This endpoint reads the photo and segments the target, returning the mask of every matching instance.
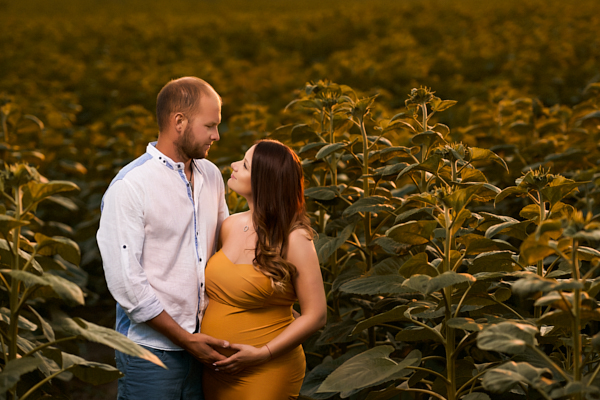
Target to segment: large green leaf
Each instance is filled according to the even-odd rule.
[[[166,368],[162,362],[152,353],[133,342],[125,336],[118,332],[112,329],[106,328],[78,318],[70,318],[65,314],[56,310],[53,314],[53,324],[54,326],[69,334],[78,336],[89,341],[102,344],[126,354],[144,359],[162,367]]]
[[[75,184],[69,181],[52,181],[44,183],[34,181],[30,181],[23,188],[23,208],[25,209],[55,194],[68,191],[79,190],[79,187]]]
[[[488,239],[479,235],[470,233],[470,234],[462,235],[455,240],[459,243],[466,247],[466,255],[474,255],[492,251],[511,250],[516,251],[516,249],[510,244],[504,241],[496,239]]]
[[[416,145],[422,145],[431,148],[434,144],[439,143],[446,143],[446,141],[443,137],[441,133],[434,131],[429,130],[425,132],[419,133],[412,137],[412,143]]]
[[[391,213],[394,211],[394,207],[388,203],[391,201],[386,197],[382,196],[369,196],[371,197],[362,198],[347,208],[343,213],[343,217],[348,217],[357,213],[362,212],[369,212],[374,213],[387,212]]]
[[[35,247],[39,255],[52,256],[58,254],[67,261],[79,266],[81,256],[79,246],[73,240],[63,237],[49,237],[39,233],[35,234],[35,239],[37,243]]]
[[[598,399],[600,396],[600,389],[596,386],[587,384],[583,382],[568,382],[565,386],[561,388],[557,388],[551,391],[550,395],[553,399],[558,398],[566,398],[567,396],[570,398],[578,398],[575,395],[579,394],[588,395],[581,398],[590,399]]]
[[[24,357],[12,360],[8,362],[0,373],[0,395],[4,395],[9,390],[13,388],[21,378],[21,376],[38,368],[42,362],[39,358],[31,357]]]
[[[521,187],[514,186],[503,189],[498,195],[497,195],[494,201],[495,208],[497,204],[505,198],[511,195],[524,196],[528,193],[526,189]]]
[[[29,224],[29,222],[25,220],[18,220],[11,216],[4,214],[0,214],[0,232],[4,238],[8,237],[8,233],[15,228]]]
[[[338,196],[338,188],[334,186],[330,187],[314,187],[308,188],[304,191],[304,195],[309,198],[312,198],[318,200],[323,200],[325,201],[332,200]]]
[[[335,343],[344,343],[349,342],[353,340],[351,334],[356,325],[356,323],[352,318],[348,318],[340,322],[328,322],[318,339],[316,343],[318,345],[327,345]]]
[[[428,243],[431,239],[434,230],[438,225],[437,221],[429,220],[422,220],[420,221],[411,221],[397,225],[391,228],[386,232],[386,236],[391,238],[400,243],[404,243],[414,245],[419,245]]]
[[[411,291],[402,285],[405,280],[401,275],[373,275],[352,280],[341,285],[340,291],[350,293],[364,295],[395,294],[407,293]]]
[[[36,292],[36,295],[46,297],[57,297],[75,305],[84,305],[84,300],[83,293],[79,286],[61,277],[46,273],[40,276],[25,271],[15,270],[4,270],[1,272],[8,275],[15,279],[19,280],[30,286],[41,286]]]
[[[429,172],[437,176],[440,163],[442,159],[440,155],[432,155],[426,160],[422,163],[418,163],[412,164],[402,170],[398,175],[399,176],[395,179],[399,179],[410,172],[419,171],[424,171]]]
[[[549,240],[536,240],[535,235],[530,235],[526,240],[521,243],[519,259],[521,264],[526,265],[531,265],[535,264],[539,261],[543,260],[547,257],[556,253],[555,249],[547,244]]]
[[[421,353],[417,350],[413,350],[399,363],[388,357],[394,351],[394,347],[385,345],[387,346],[378,346],[368,350],[350,359],[335,370],[332,374],[328,376],[317,392],[345,392],[368,387],[380,384],[403,377],[413,372],[406,367],[419,365],[421,361]]]
[[[528,220],[524,221],[513,220],[513,221],[502,222],[489,227],[485,232],[485,237],[492,240],[495,235],[501,234],[523,240],[528,236],[527,231],[527,227],[533,222]]]
[[[358,323],[352,332],[352,335],[355,335],[373,326],[390,322],[401,321],[410,321],[409,317],[405,316],[405,312],[409,309],[407,305],[403,305],[395,307],[391,310],[376,315],[370,318],[368,318]]]
[[[442,274],[434,277],[432,277],[425,275],[415,275],[408,279],[402,285],[427,295],[429,295],[446,287],[468,282],[475,282],[475,278],[469,274],[459,273],[452,271],[447,271]]]
[[[543,198],[550,202],[551,206],[552,206],[560,201],[572,192],[577,191],[578,186],[586,183],[584,182],[574,182],[571,180],[563,177],[559,176],[547,186],[540,190],[542,192]]]
[[[5,239],[0,239],[0,265],[4,265],[7,267],[13,267],[12,261],[13,259],[13,254],[11,251],[11,249]],[[22,267],[31,259],[31,255],[19,248],[18,254],[19,252],[20,267]],[[41,273],[44,271],[36,259],[32,259],[30,264],[37,272]]]
[[[349,238],[354,230],[355,224],[350,224],[345,227],[338,235],[337,237],[332,237],[323,235],[319,235],[315,242],[315,246],[320,263],[323,264],[327,262],[330,256],[346,242]]]
[[[338,393],[336,392],[324,392],[316,393],[322,383],[332,372],[346,361],[364,350],[357,347],[354,347],[349,349],[340,356],[334,359],[330,356],[326,356],[321,364],[318,365],[309,372],[304,379],[300,392],[300,394],[316,400],[327,399]]]
[[[317,159],[322,159],[335,152],[342,149],[346,148],[349,144],[350,143],[348,143],[342,142],[338,143],[329,144],[321,148],[318,152],[315,157]]]
[[[443,339],[440,335],[435,333],[432,328],[427,328],[420,326],[410,326],[403,329],[396,334],[395,340],[401,342],[418,342],[429,341],[431,340],[439,343],[443,343]]]
[[[470,318],[452,318],[446,322],[448,326],[457,329],[463,329],[469,331],[481,331],[485,325],[478,323],[474,320]]]
[[[405,278],[409,278],[414,275],[421,274],[431,276],[431,277],[436,276],[439,274],[437,270],[433,265],[428,262],[428,257],[427,253],[423,252],[422,253],[418,253],[408,260],[401,266],[399,271]]]
[[[513,256],[514,253],[510,251],[491,251],[482,253],[473,259],[472,263],[469,267],[469,273],[474,274],[482,272],[508,272],[521,270],[521,267],[514,261]]]
[[[21,329],[33,332],[38,328],[38,326],[21,315],[19,315],[18,324],[19,329]],[[11,318],[11,313],[9,309],[5,307],[0,307],[0,320],[8,325],[10,324]]]
[[[29,306],[29,309],[38,319],[42,328],[42,333],[43,331],[44,336],[48,341],[49,342],[53,342],[55,339],[55,335],[53,330],[51,326],[33,307]]]
[[[532,366],[528,363],[524,362],[517,363],[513,361],[510,361],[488,371],[483,378],[483,385],[486,390],[497,393],[504,393],[509,391],[516,385],[522,383],[530,386],[536,389],[543,390],[550,387],[554,382],[552,379],[552,372],[546,368],[537,368]]]
[[[511,354],[519,354],[524,352],[528,346],[537,346],[537,341],[534,336],[539,333],[538,329],[531,325],[507,321],[488,326],[484,330],[480,332],[477,338],[477,344],[479,348],[483,350],[503,352]]]
[[[474,184],[461,189],[455,191],[451,194],[443,199],[444,203],[449,207],[453,209],[455,213],[458,213],[464,209],[476,196],[477,192],[483,188],[483,184]]]
[[[123,375],[118,369],[110,365],[86,360],[77,356],[63,352],[62,355],[62,367],[69,370],[71,372],[79,379],[85,382],[95,385],[99,385],[107,383],[122,377]]]
[[[507,171],[509,171],[508,167],[505,161],[495,153],[490,150],[481,148],[473,147],[468,148],[470,155],[470,162],[477,161],[492,161],[500,165]]]

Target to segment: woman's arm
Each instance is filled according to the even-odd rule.
[[[299,345],[325,324],[327,312],[324,287],[317,255],[313,243],[309,238],[305,230],[297,229],[290,234],[287,255],[287,259],[297,267],[297,273],[293,282],[300,306],[301,314],[284,331],[265,346],[258,348],[249,345],[231,344],[230,348],[239,351],[226,359],[213,364],[218,370],[230,373],[237,373],[249,366],[262,363],[290,351]]]

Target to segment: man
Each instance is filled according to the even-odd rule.
[[[117,302],[117,331],[156,354],[169,370],[144,360],[116,352],[117,367],[126,375],[119,381],[119,399],[202,399],[201,376],[201,362],[208,364],[225,358],[213,348],[230,346],[227,342],[198,333],[203,313],[207,303],[204,292],[204,269],[209,258],[215,251],[217,234],[222,222],[228,215],[223,179],[217,167],[205,158],[212,143],[219,140],[218,126],[221,121],[221,99],[215,90],[203,80],[193,77],[185,77],[169,82],[157,96],[158,141],[148,145],[147,152],[123,168],[113,180],[102,201],[102,214],[97,237],[109,290]]]

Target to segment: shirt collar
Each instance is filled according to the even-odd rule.
[[[173,170],[179,171],[184,169],[184,163],[180,162],[176,162],[171,159],[165,155],[156,148],[156,141],[148,144],[147,147],[147,152],[164,165]]]

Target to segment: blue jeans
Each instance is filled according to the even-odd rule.
[[[125,376],[119,379],[118,386],[118,400],[204,400],[202,388],[202,364],[186,351],[165,351],[144,347],[154,354],[166,365],[168,369],[163,368],[143,359],[131,356],[115,351],[116,366]]]

